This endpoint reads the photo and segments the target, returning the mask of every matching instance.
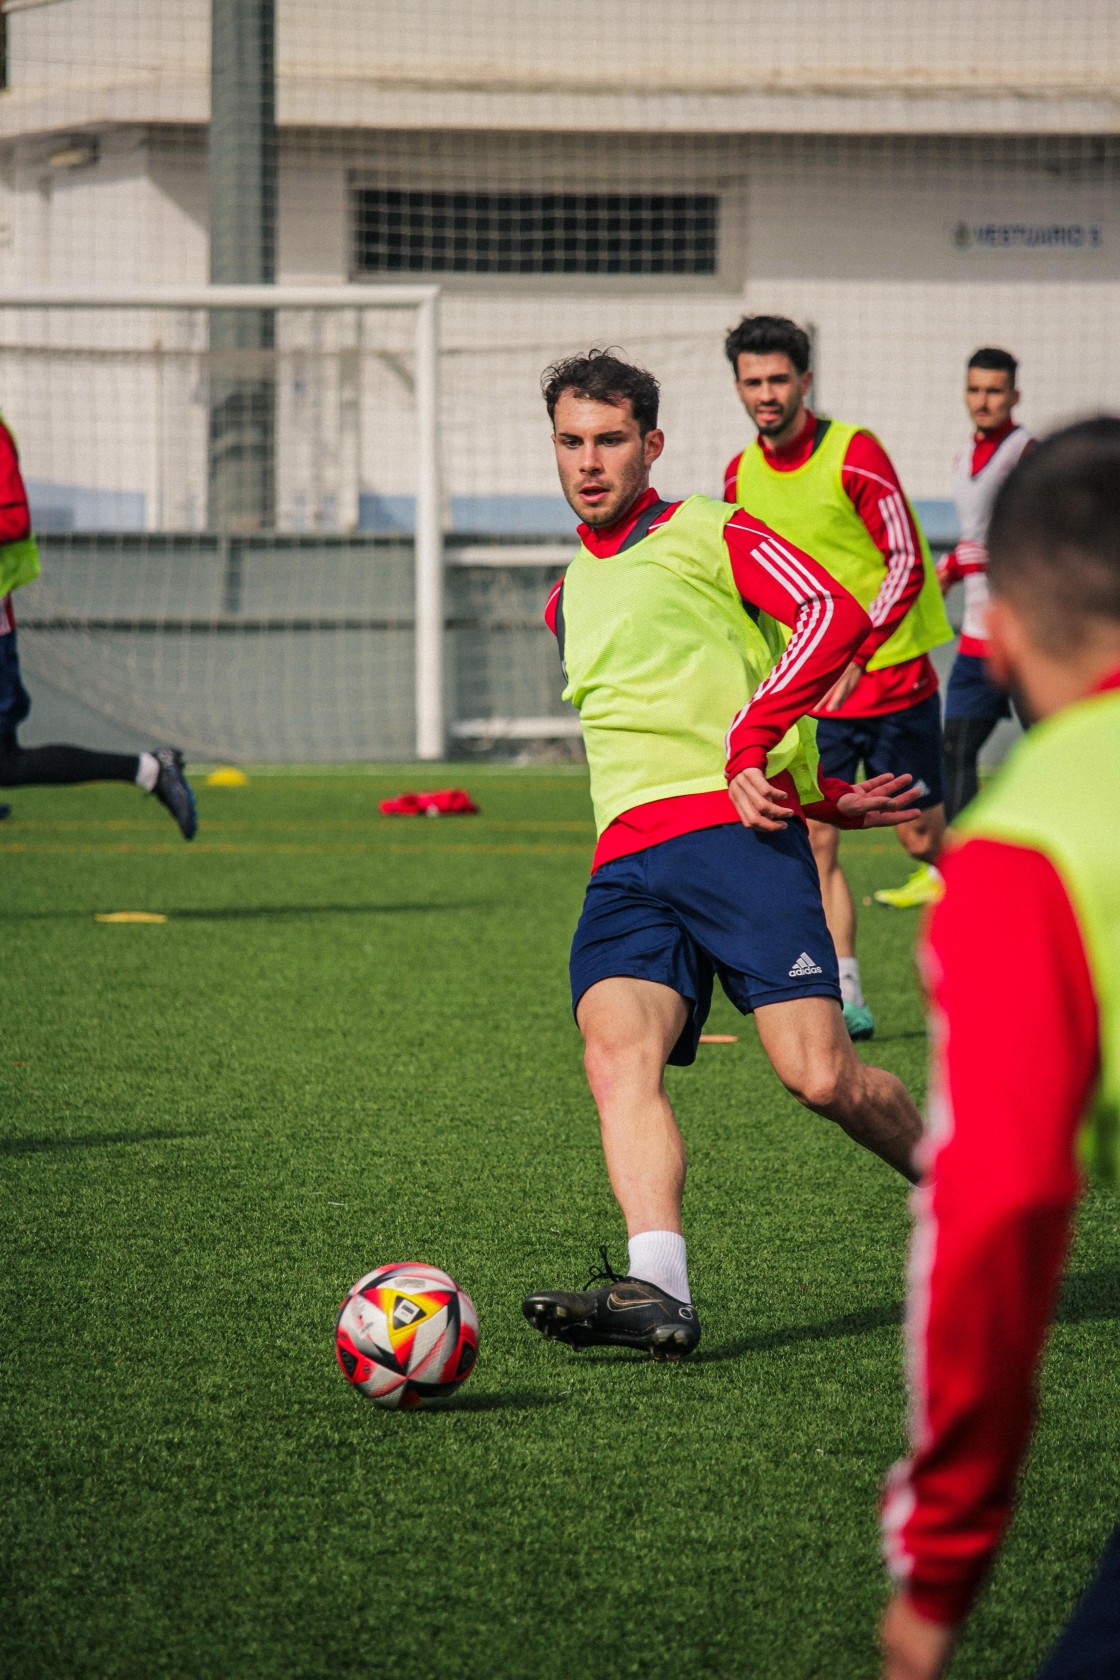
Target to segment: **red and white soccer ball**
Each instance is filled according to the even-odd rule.
[[[336,1356],[347,1381],[377,1405],[391,1409],[409,1409],[453,1393],[472,1371],[478,1353],[478,1320],[470,1298],[445,1271],[420,1263],[397,1263],[378,1268],[356,1281],[342,1302],[336,1326]]]

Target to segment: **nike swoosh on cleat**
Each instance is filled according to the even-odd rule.
[[[664,1303],[657,1298],[649,1297],[638,1300],[616,1301],[612,1293],[607,1299],[607,1307],[613,1311],[624,1311],[651,1306],[660,1306]]]

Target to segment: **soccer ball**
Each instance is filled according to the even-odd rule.
[[[471,1299],[446,1272],[423,1263],[397,1263],[378,1268],[357,1280],[341,1303],[336,1326],[336,1356],[347,1381],[376,1404],[389,1409],[411,1409],[450,1394],[471,1374],[478,1353],[478,1321]]]

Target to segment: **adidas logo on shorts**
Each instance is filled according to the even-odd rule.
[[[815,962],[809,954],[803,951],[789,971],[789,977],[798,979],[821,974],[823,971],[820,965]]]

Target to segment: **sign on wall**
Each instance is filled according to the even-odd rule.
[[[1073,222],[1017,221],[1013,222],[963,221],[957,223],[952,235],[953,245],[960,252],[1025,250],[1036,251],[1089,251],[1102,249],[1104,241],[1103,224],[1097,221]]]

